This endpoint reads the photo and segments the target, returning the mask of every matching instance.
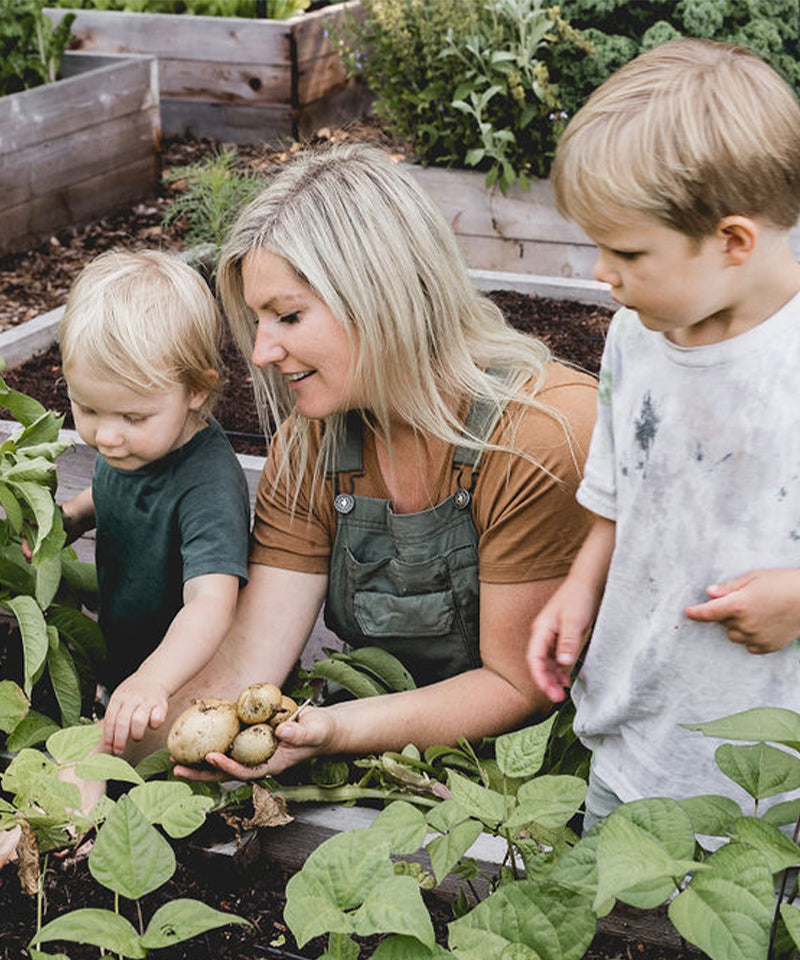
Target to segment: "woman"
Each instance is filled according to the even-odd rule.
[[[529,678],[524,659],[531,621],[564,577],[586,531],[586,518],[573,497],[594,419],[595,382],[551,360],[544,344],[511,328],[494,305],[473,289],[451,229],[433,203],[385,152],[353,145],[301,153],[241,214],[221,255],[217,285],[234,333],[251,367],[264,428],[279,422],[259,487],[248,586],[242,591],[233,630],[217,656],[175,699],[173,712],[197,696],[234,697],[255,679],[282,683],[302,652],[324,602],[326,622],[347,644],[383,646],[405,662],[418,689],[311,709],[276,730],[281,744],[268,764],[248,769],[217,753],[206,759],[225,774],[243,779],[272,774],[318,753],[363,753],[479,738],[513,728],[551,706]]]

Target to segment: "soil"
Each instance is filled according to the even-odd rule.
[[[143,900],[141,907],[146,919],[164,901],[187,896],[247,918],[253,927],[233,925],[201,935],[168,951],[169,960],[247,960],[251,958],[314,958],[325,952],[322,939],[299,949],[282,921],[285,886],[291,874],[263,854],[246,868],[232,871],[208,864],[199,854],[195,837],[175,844],[179,863],[173,879]],[[175,190],[163,178],[159,193],[121,214],[59,233],[37,248],[0,259],[0,330],[22,323],[61,305],[75,276],[90,258],[112,247],[182,249],[186,228],[179,222],[166,227],[161,223]],[[597,371],[610,309],[499,290],[489,294],[514,326],[542,337],[558,357],[592,372]],[[239,452],[261,455],[266,451],[253,406],[247,368],[231,346],[226,350],[227,384],[216,413]],[[79,907],[113,907],[111,894],[92,879],[85,860],[78,862],[69,857],[50,858],[44,880],[44,921]],[[22,894],[15,870],[10,865],[0,873],[0,960],[20,960],[28,955],[26,947],[36,927],[36,900]],[[57,349],[53,348],[17,369],[3,372],[8,385],[36,397],[51,409],[70,415]],[[647,960],[676,960],[676,951],[599,934],[586,956],[588,960],[638,957]],[[161,158],[164,170],[202,158],[221,146],[207,141],[167,141]],[[402,153],[372,121],[331,132],[320,131],[320,138],[377,140]],[[291,151],[240,146],[239,153],[256,170],[283,161]],[[440,943],[446,943],[446,924],[452,917],[450,907],[426,893]],[[99,955],[96,947],[62,945],[72,960],[88,960]],[[369,956],[375,942],[365,942],[363,953]],[[47,944],[47,953],[55,953],[59,945]]]

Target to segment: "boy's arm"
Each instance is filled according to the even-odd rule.
[[[95,513],[91,485],[61,505],[64,529],[67,534],[67,542],[70,543],[79,538],[84,533],[94,528],[95,524]]]
[[[160,644],[131,676],[117,687],[110,700],[104,721],[104,747],[118,754],[122,753],[129,736],[135,740],[141,740],[148,726],[156,729],[166,719],[168,698],[206,665],[218,648],[232,623],[239,590],[239,577],[225,574],[209,574],[192,578],[185,583],[183,593],[184,605],[175,617]]]
[[[568,576],[534,621],[527,656],[528,666],[537,685],[555,703],[565,698],[564,688],[569,686],[571,671],[585,643],[599,607],[610,564],[615,542],[615,522],[597,515],[587,537],[573,562]]]
[[[744,644],[749,653],[762,654],[782,649],[800,636],[800,569],[787,569],[755,569],[729,581],[707,587],[706,592],[713,599],[685,608],[685,615],[694,621],[719,622],[726,628],[729,639],[733,642]]]

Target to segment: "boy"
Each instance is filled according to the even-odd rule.
[[[649,796],[684,797],[719,792],[742,802],[744,795],[713,763],[717,742],[680,726],[760,706],[781,706],[800,711],[800,663],[791,642],[800,632],[800,432],[796,410],[800,358],[800,267],[789,250],[789,232],[800,212],[800,109],[790,89],[771,68],[744,49],[702,40],[676,40],[641,55],[608,80],[571,121],[558,148],[552,179],[559,209],[580,223],[599,248],[595,273],[621,305],[609,329],[600,375],[599,416],[578,498],[596,517],[566,580],[534,622],[528,658],[534,677],[551,699],[562,700],[571,669],[596,618],[585,661],[573,688],[576,731],[593,752],[585,829],[621,802]]]
[[[96,556],[99,586],[99,621],[109,648],[104,681],[111,694],[104,721],[103,750],[121,754],[129,737],[139,741],[148,726],[156,728],[165,721],[168,697],[207,663],[226,633],[232,619],[240,584],[246,582],[250,508],[246,479],[224,433],[209,412],[220,383],[221,318],[213,296],[199,274],[177,257],[154,251],[136,253],[112,252],[100,256],[83,270],[70,292],[58,337],[76,428],[82,439],[98,453],[91,487],[62,505],[65,529],[72,540],[96,525]]]

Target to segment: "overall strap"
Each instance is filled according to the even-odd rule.
[[[361,414],[355,410],[351,410],[346,415],[343,433],[338,439],[335,450],[333,460],[328,471],[328,476],[343,473],[359,473],[363,471],[362,447],[363,437],[363,423]]]
[[[472,402],[463,426],[463,434],[476,437],[483,442],[487,442],[502,413],[494,403],[482,398],[475,398]],[[457,445],[454,451],[453,460],[453,469],[471,468],[473,479],[477,473],[483,450],[461,445]],[[511,371],[488,370],[490,374],[508,379]]]

